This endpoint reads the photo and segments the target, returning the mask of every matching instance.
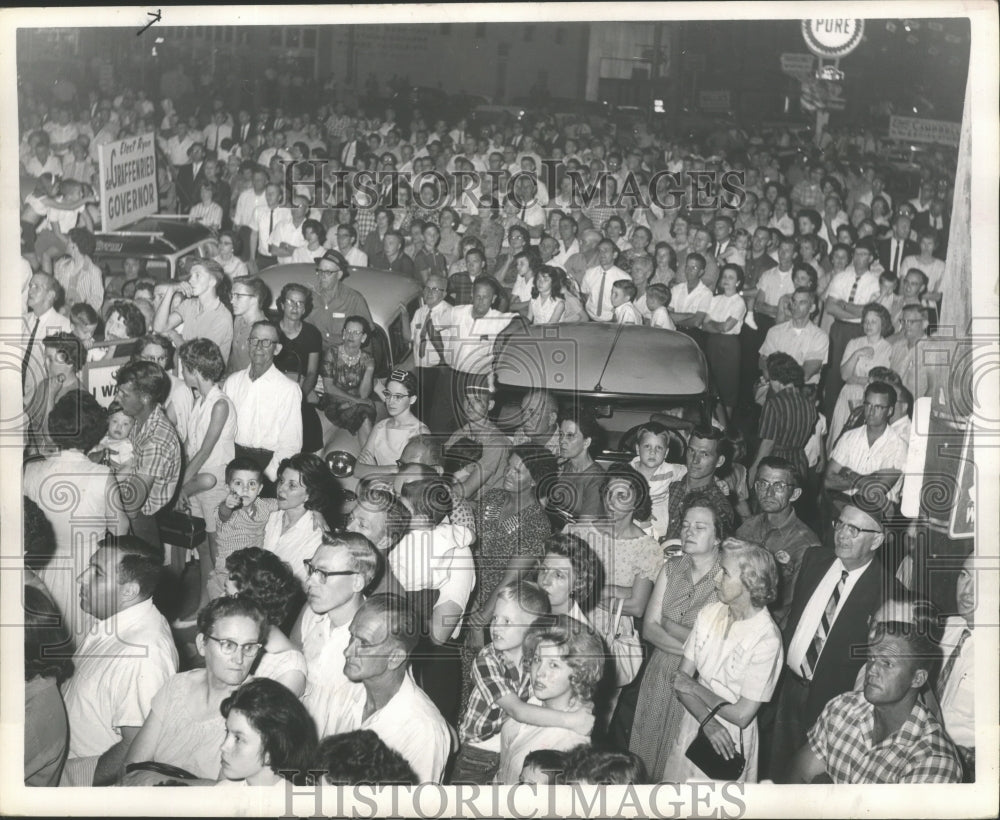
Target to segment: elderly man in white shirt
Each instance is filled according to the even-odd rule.
[[[618,249],[610,239],[602,239],[598,245],[598,265],[590,269],[585,274],[580,288],[585,298],[585,309],[592,320],[609,322],[614,319],[614,307],[612,303],[612,289],[615,282],[621,279],[629,279],[628,274],[614,264]]]
[[[448,358],[445,337],[450,334],[453,325],[452,306],[445,301],[447,293],[447,278],[442,274],[433,273],[428,276],[423,288],[423,303],[414,314],[410,327],[410,332],[414,353],[414,363],[419,386],[417,415],[435,432],[444,432],[446,403],[441,400],[440,392],[448,388]]]
[[[72,328],[69,318],[58,312],[65,302],[65,293],[61,284],[51,275],[40,272],[31,276],[27,289],[27,306],[30,312],[25,318],[25,327],[23,331],[25,342],[25,351],[22,358],[22,380],[24,408],[34,429],[40,431],[45,411],[45,391],[39,389],[45,382],[47,375],[43,342],[46,336],[61,332],[70,332]]]
[[[451,746],[451,736],[446,722],[431,700],[415,683],[410,671],[410,657],[419,639],[418,619],[402,597],[380,593],[366,600],[355,614],[349,628],[350,639],[345,652],[344,673],[347,679],[364,686],[340,688],[328,725],[330,733],[342,733],[362,729],[373,730],[385,744],[404,757],[414,770],[420,782],[441,783]]]
[[[150,712],[152,699],[178,667],[178,655],[167,620],[153,605],[152,596],[161,576],[163,561],[162,551],[133,536],[120,536],[102,541],[80,578],[80,607],[97,620],[74,654],[74,675],[64,684],[63,695],[70,728],[69,754],[60,785],[72,786],[111,785],[117,780],[130,746]]]
[[[269,320],[261,320],[253,325],[249,337],[250,364],[247,369],[231,374],[224,383],[224,391],[233,401],[237,409],[236,455],[251,457],[260,462],[265,474],[266,495],[273,498],[278,466],[282,460],[302,451],[301,391],[299,385],[274,367],[274,358],[281,350],[279,327]]]

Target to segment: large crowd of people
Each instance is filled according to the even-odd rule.
[[[693,137],[640,123],[631,130],[542,114],[482,126],[466,115],[434,122],[417,111],[366,113],[327,95],[313,105],[231,110],[212,98],[176,106],[126,87],[85,101],[34,93],[20,100],[25,444],[25,783],[29,785],[281,784],[312,774],[328,783],[680,783],[705,780],[861,783],[967,782],[975,778],[973,657],[975,600],[971,560],[958,580],[956,612],[942,611],[917,584],[899,496],[914,402],[929,392],[918,366],[920,346],[940,316],[955,156],[931,151],[912,191],[868,130],[833,129],[811,143],[786,129],[722,128]],[[524,394],[512,429],[501,421],[493,372],[497,339],[513,324],[637,324],[693,338],[708,364],[715,411],[696,419],[665,408],[635,430],[621,463],[597,459],[604,430],[587,402],[537,389]],[[100,229],[98,146],[140,132],[156,134],[159,210],[210,228],[215,243],[166,282],[148,276],[140,257],[104,270],[94,236]],[[405,333],[413,359],[383,368],[370,307],[351,283],[372,268],[415,281],[423,297]],[[122,357],[109,408],[87,391],[87,364]],[[684,174],[736,172],[741,185],[706,204]],[[285,262],[308,262],[315,271],[273,295],[258,274]],[[354,476],[344,457],[323,458],[344,433],[356,440]],[[360,172],[400,172],[398,189],[358,183]],[[658,196],[616,198],[616,192],[651,188]]]

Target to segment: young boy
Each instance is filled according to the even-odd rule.
[[[632,301],[637,293],[637,288],[631,280],[622,279],[617,281],[613,284],[611,300],[614,311],[614,322],[618,324],[631,324],[642,325],[642,317]]]
[[[492,641],[479,652],[472,669],[473,688],[459,727],[461,746],[455,762],[451,783],[490,784],[499,769],[501,744],[500,731],[503,720],[509,716],[521,722],[539,726],[556,726],[588,735],[593,725],[593,715],[587,712],[564,712],[526,703],[530,682],[528,671],[521,658],[524,636],[537,618],[547,616],[550,611],[548,595],[536,584],[525,581],[514,581],[499,590],[490,629]]]
[[[637,455],[629,464],[645,477],[649,485],[652,504],[652,517],[650,522],[638,522],[643,529],[651,529],[651,534],[658,540],[666,535],[669,524],[669,483],[682,479],[687,473],[686,465],[667,462],[671,441],[669,431],[665,426],[656,422],[650,422],[638,430],[635,447]],[[683,454],[673,453],[675,459],[680,459]]]
[[[669,314],[668,308],[671,300],[671,291],[664,283],[654,283],[647,286],[646,297],[646,303],[651,315],[650,325],[655,328],[675,330],[675,326]]]
[[[253,459],[237,457],[228,463],[225,474],[228,493],[217,509],[218,516],[216,533],[217,551],[215,565],[207,586],[209,600],[224,595],[227,576],[226,559],[237,550],[262,544],[265,526],[270,515],[279,508],[277,499],[258,498],[262,489],[263,469]]]
[[[566,777],[567,759],[570,753],[552,749],[538,749],[529,753],[525,758],[519,780],[519,784],[531,784],[547,786],[556,785],[565,785]]]

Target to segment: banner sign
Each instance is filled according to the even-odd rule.
[[[117,357],[88,363],[84,367],[82,373],[85,389],[92,394],[101,406],[108,407],[115,398],[117,386],[115,378],[120,367],[132,361],[127,357]]]
[[[150,133],[108,143],[99,146],[99,164],[102,231],[112,231],[158,211],[156,163],[154,135]]]
[[[902,141],[930,143],[938,143],[958,147],[961,127],[961,123],[939,120],[899,116],[894,115],[890,117],[889,138]]]

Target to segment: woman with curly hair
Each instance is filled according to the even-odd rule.
[[[284,685],[298,697],[304,692],[306,681],[306,664],[304,656],[290,641],[285,631],[290,628],[304,601],[301,585],[289,565],[269,551],[256,547],[251,547],[235,551],[226,560],[226,568],[229,574],[226,583],[226,594],[232,596],[236,595],[254,601],[265,613],[269,626],[266,641],[254,674],[258,677],[270,678]]]
[[[894,332],[892,319],[887,309],[881,305],[873,302],[866,305],[862,312],[861,323],[862,335],[847,342],[838,368],[844,383],[837,398],[829,425],[828,446],[832,448],[852,410],[863,401],[864,390],[868,382],[868,372],[875,366],[891,367],[892,346],[888,339]]]
[[[723,541],[720,565],[713,581],[719,601],[708,605],[699,612],[683,650],[683,660],[674,680],[674,690],[685,710],[676,741],[663,773],[663,779],[670,782],[704,781],[712,778],[686,757],[685,752],[701,728],[709,739],[714,750],[725,759],[730,759],[738,749],[745,755],[746,765],[735,782],[757,782],[758,734],[756,715],[761,706],[770,700],[776,686],[783,661],[782,637],[767,608],[777,597],[778,574],[775,559],[767,549],[755,543],[730,538]]]
[[[566,712],[592,711],[594,694],[603,676],[606,658],[603,640],[587,625],[565,614],[556,616],[553,622],[537,623],[530,628],[524,639],[523,654],[530,666],[531,695],[528,703]],[[552,749],[566,751],[589,741],[589,737],[565,728],[527,725],[512,718],[505,722],[501,731],[500,767],[494,783],[498,785],[514,785],[518,783],[525,757],[536,749]]]
[[[111,349],[107,357],[112,358],[120,356],[133,356],[139,344],[138,340],[146,334],[147,326],[145,317],[135,302],[125,299],[119,299],[111,303],[105,311],[104,334],[104,341],[119,340],[134,340],[132,344],[118,345]]]
[[[585,613],[593,607],[597,591],[603,586],[604,568],[599,557],[587,543],[576,535],[560,533],[552,536],[544,543],[544,554],[538,565],[536,580],[538,584],[548,596],[553,614],[565,614],[589,625],[589,621]]]
[[[311,557],[320,543],[329,523],[328,516],[332,516],[338,494],[332,475],[326,463],[317,455],[300,453],[283,460],[278,466],[276,494],[279,508],[269,516],[264,532],[263,547],[287,562],[304,587],[308,580],[303,561]]]

